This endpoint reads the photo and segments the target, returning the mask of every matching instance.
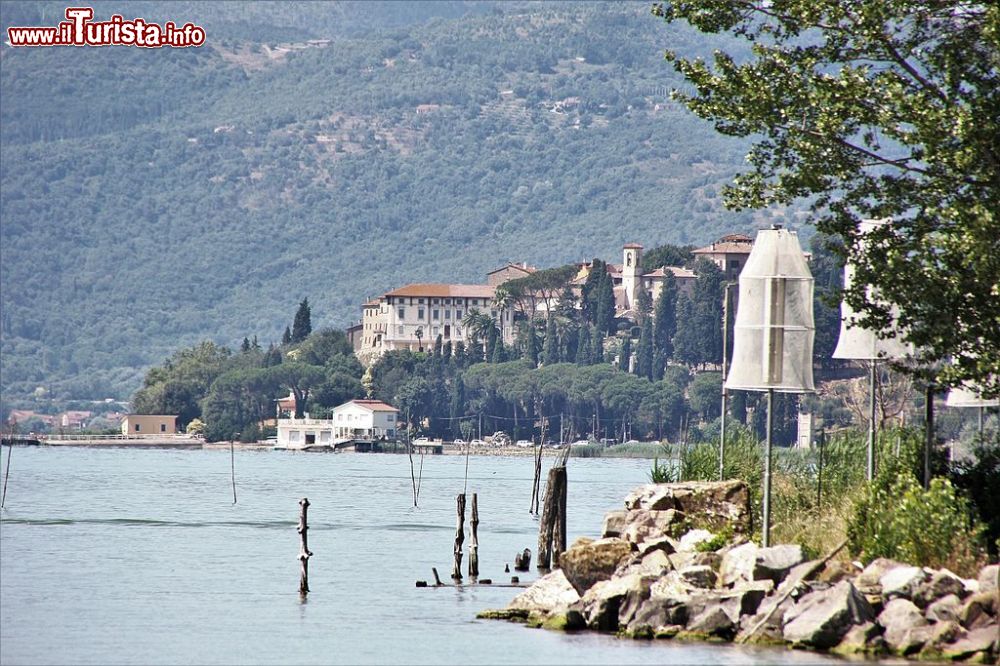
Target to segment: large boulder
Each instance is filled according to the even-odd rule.
[[[842,581],[830,589],[814,592],[803,597],[790,609],[784,615],[783,638],[794,645],[803,645],[821,648],[830,648],[838,645],[853,625],[858,625],[875,620],[874,611],[863,595],[848,581]]]
[[[672,537],[681,534],[687,527],[684,513],[669,508],[668,510],[636,510],[626,512],[626,518],[621,530],[621,538],[631,543],[638,544],[668,536]]]
[[[623,531],[627,523],[629,512],[622,510],[618,510],[607,513],[604,518],[602,526],[602,538],[615,537],[621,537]]]
[[[884,629],[884,638],[887,646],[896,653],[905,655],[918,651],[931,638],[933,633],[919,608],[908,599],[896,598],[888,602],[878,617],[878,622]]]
[[[695,617],[691,619],[686,628],[687,633],[708,636],[715,636],[731,640],[736,631],[737,623],[728,611],[720,604],[712,604]]]
[[[877,558],[867,565],[863,570],[856,578],[854,582],[859,591],[863,594],[880,595],[882,591],[880,583],[881,578],[890,571],[906,565],[897,561],[886,558]]]
[[[632,546],[626,541],[616,538],[607,538],[589,542],[578,542],[559,556],[560,566],[566,578],[572,586],[581,596],[596,583],[609,580],[623,560],[632,553]]]
[[[678,573],[686,582],[694,587],[701,588],[714,588],[717,580],[717,574],[710,566],[704,565],[694,565],[678,570]]]
[[[804,556],[800,545],[783,545],[761,548],[752,543],[746,543],[729,550],[723,554],[720,566],[721,585],[728,586],[759,580],[770,580],[777,584],[783,580],[795,566],[803,562]]]
[[[649,484],[633,490],[625,501],[625,508],[630,511],[663,511],[673,509],[684,513],[691,527],[707,529],[716,533],[727,528],[738,534],[748,534],[752,529],[749,494],[746,484],[738,480],[716,482],[698,481],[664,484]]]
[[[613,632],[619,628],[619,615],[624,606],[628,615],[626,622],[632,619],[645,600],[649,598],[650,588],[654,578],[637,574],[600,581],[589,588],[574,606],[580,612],[587,627],[598,631]]]
[[[926,607],[925,618],[932,622],[958,621],[961,607],[961,601],[957,595],[953,594],[949,594],[935,601]]]
[[[980,592],[968,598],[959,613],[959,619],[963,627],[968,630],[978,629],[985,626],[997,624],[998,614],[998,596],[997,591],[991,592]]]
[[[978,577],[978,592],[985,593],[991,592],[996,593],[1000,584],[1000,565],[994,564],[986,566],[980,570]]]
[[[571,605],[579,600],[580,596],[566,578],[562,570],[557,569],[537,580],[528,588],[516,596],[509,605],[508,609],[522,610],[543,615],[550,615],[554,613],[563,611]]]
[[[902,566],[890,570],[883,574],[879,581],[882,595],[887,599],[903,598],[912,600],[917,590],[931,579],[929,573],[920,567],[908,566]]]
[[[978,653],[987,654],[991,652],[996,656],[1000,649],[998,645],[1000,641],[1000,634],[996,625],[983,627],[959,634],[954,642],[940,647],[940,657],[952,660],[964,660]]]
[[[932,573],[930,579],[917,586],[912,596],[914,603],[924,609],[937,600],[950,595],[961,597],[966,596],[966,587],[962,579],[947,569],[941,569]]]

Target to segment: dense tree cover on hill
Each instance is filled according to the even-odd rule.
[[[717,194],[741,163],[744,144],[725,140],[664,96],[676,77],[661,61],[662,32],[644,4],[440,4],[411,22],[416,5],[327,4],[98,3],[98,16],[119,9],[127,15],[206,22],[210,43],[201,49],[5,49],[0,74],[0,254],[0,358],[4,404],[29,396],[40,386],[59,399],[130,395],[151,364],[203,339],[229,348],[255,333],[263,346],[281,341],[289,305],[309,293],[315,328],[340,327],[359,317],[360,302],[406,282],[482,282],[485,272],[507,258],[552,267],[595,255],[616,259],[624,242],[697,244],[768,221],[773,214],[726,213]],[[55,5],[5,3],[3,22],[47,25],[59,20]],[[669,40],[689,52],[708,53],[712,44],[689,29],[676,29]],[[279,50],[279,43],[329,37],[328,46]]]

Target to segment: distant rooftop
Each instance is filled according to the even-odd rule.
[[[488,285],[431,284],[411,284],[384,294],[388,297],[452,297],[493,298],[495,294],[495,287]]]

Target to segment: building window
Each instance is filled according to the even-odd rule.
[[[418,300],[418,304],[424,304],[424,300],[423,298],[419,298]]]
[[[451,299],[447,298],[443,300],[443,303],[446,305],[450,305],[451,303]]]
[[[424,308],[418,308],[418,320],[423,320],[424,318]]]
[[[434,299],[433,300],[433,304],[435,305],[439,304],[440,300],[436,298]]]
[[[134,427],[134,431],[136,432],[140,432],[140,424],[136,423]]]
[[[439,315],[440,313],[438,309],[434,309],[432,313],[432,316],[433,320],[439,320]]]
[[[463,311],[461,310],[457,310],[456,313],[456,318],[457,320],[461,320],[463,315]]]
[[[451,313],[450,309],[446,309],[444,312],[444,317],[447,321],[451,319]]]
[[[395,418],[394,414],[389,413],[391,414],[387,414],[386,418],[387,422],[392,422],[396,419]]]
[[[166,431],[166,424],[160,424],[160,431],[161,433],[165,433]]]
[[[403,325],[399,325],[397,328],[397,332],[399,336],[402,336],[404,333],[404,327]]]
[[[435,326],[432,330],[432,336],[436,338],[439,333],[439,328]]]
[[[398,309],[398,318],[401,320],[405,318],[405,308],[401,307],[399,308]]]

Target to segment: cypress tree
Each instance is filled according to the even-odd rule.
[[[291,342],[296,343],[304,341],[310,334],[312,330],[311,323],[311,309],[308,302],[308,298],[304,298],[300,304],[294,319],[291,332]]]
[[[628,372],[629,370],[631,354],[631,337],[627,335],[626,336],[622,344],[618,362],[618,368],[623,371]]]
[[[598,288],[603,278],[607,275],[607,271],[605,263],[599,259],[595,258],[592,262],[590,271],[581,289],[581,305],[583,317],[583,321],[593,324],[596,323],[598,307]]]
[[[591,340],[592,348],[592,364],[604,363],[604,335],[599,331],[595,331]]]
[[[554,316],[550,313],[547,320],[545,337],[543,351],[543,361],[544,365],[549,365],[558,363],[559,359],[559,343]]]
[[[653,338],[654,351],[662,354],[665,361],[673,356],[673,339],[677,326],[677,286],[675,277],[670,271],[666,271],[661,290],[656,301],[654,316]]]
[[[463,367],[466,363],[466,347],[464,341],[460,340],[454,344],[454,360],[459,367]]]
[[[649,293],[644,286],[640,285],[636,298],[636,310],[637,322],[641,325],[650,315],[653,310],[653,305],[651,297]]]
[[[248,337],[244,337],[243,344],[242,342],[241,349],[242,353],[248,353],[251,349],[251,345],[250,341]]]
[[[502,363],[507,360],[506,355],[506,351],[503,343],[499,336],[494,336],[496,340],[490,362],[495,364],[498,363]]]
[[[292,341],[292,336],[290,328],[287,325],[282,337],[282,345],[289,345]]]
[[[590,329],[589,325],[584,325],[580,330],[578,336],[576,355],[575,361],[579,365],[590,365],[592,362],[590,337]]]
[[[598,293],[596,319],[596,329],[599,334],[604,334],[610,332],[614,318],[615,308],[614,296],[611,277],[605,272],[598,286]]]
[[[527,356],[533,367],[537,367],[539,359],[538,346],[534,323],[532,320],[529,320],[526,332],[527,336],[526,347]]]
[[[435,340],[433,351],[433,356],[436,358],[441,358],[443,349],[443,336],[440,334],[438,334]]]
[[[495,355],[495,350],[499,343],[497,329],[494,327],[490,327],[487,337],[487,343],[486,347],[485,358],[488,362],[492,362]]]
[[[636,373],[637,375],[651,379],[653,375],[653,354],[652,331],[652,323],[650,318],[646,317],[642,325],[639,341],[637,354]]]
[[[661,350],[654,349],[652,379],[655,381],[659,381],[663,379],[665,371],[666,362],[666,358]],[[655,341],[655,335],[654,337],[654,343]]]
[[[690,366],[697,364],[700,357],[699,332],[695,320],[692,303],[685,293],[680,293],[677,300],[677,326],[673,341],[674,355],[675,359]]]
[[[442,356],[445,361],[449,361],[451,359],[453,351],[453,346],[450,340],[444,344],[442,350]]]

